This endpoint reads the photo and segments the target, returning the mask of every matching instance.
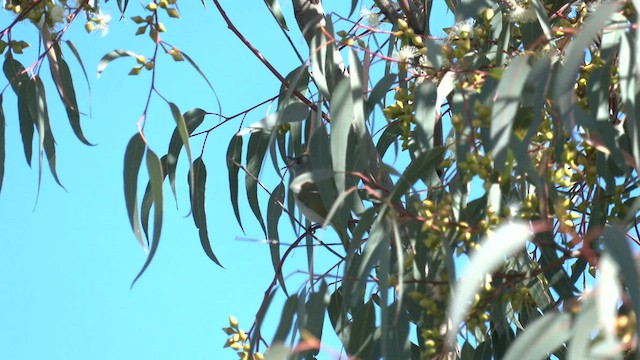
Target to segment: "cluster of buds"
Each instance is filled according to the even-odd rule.
[[[225,343],[224,348],[229,347],[232,349],[237,351],[237,354],[241,360],[247,360],[251,359],[250,354],[251,346],[247,335],[243,329],[239,328],[239,321],[233,316],[229,316],[229,326],[222,329],[226,334],[230,336]],[[257,352],[253,354],[252,360],[260,360],[264,359],[264,355]]]

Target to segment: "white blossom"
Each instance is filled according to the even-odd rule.
[[[533,5],[529,2],[526,4],[519,0],[511,0],[505,2],[509,10],[509,18],[510,22],[514,22],[527,23],[533,22],[537,20],[537,16],[536,11]]]
[[[452,34],[457,37],[473,37],[474,33],[473,34],[473,29],[474,23],[472,19],[468,19],[459,22],[454,25],[452,29]]]
[[[420,54],[419,50],[414,46],[406,45],[399,50],[395,56],[396,59],[400,62],[406,62],[420,55]]]
[[[374,12],[370,9],[363,5],[360,12],[360,17],[364,19],[369,25],[370,27],[375,28],[379,26],[380,24],[380,13],[376,13]]]
[[[106,36],[108,34],[109,28],[109,24],[111,20],[111,15],[107,13],[103,13],[101,10],[99,13],[97,13],[93,20],[96,24],[99,31],[100,31],[102,36]]]
[[[54,24],[63,22],[65,15],[65,11],[64,7],[56,5],[50,8],[49,7],[48,15],[51,20]]]

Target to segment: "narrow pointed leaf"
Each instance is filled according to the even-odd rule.
[[[127,50],[115,50],[106,54],[100,61],[98,65],[97,76],[99,77],[109,64],[114,60],[123,57],[135,57],[139,55],[135,53]]]
[[[34,129],[34,119],[31,115],[28,104],[30,100],[35,98],[35,86],[26,73],[22,64],[11,57],[8,57],[3,64],[3,71],[18,99],[18,112],[22,142],[26,160],[28,165],[31,167]]]
[[[55,139],[51,129],[46,97],[45,88],[40,77],[36,77],[35,80],[37,103],[37,112],[38,116],[37,120],[38,124],[42,122],[44,133],[41,133],[41,143],[47,158],[50,170],[57,184],[64,189],[64,187],[61,183],[57,174],[56,163],[56,158]]]
[[[170,186],[177,204],[177,198],[175,185],[177,164],[178,159],[185,142],[182,132],[180,129],[183,128],[180,124],[184,122],[186,129],[187,139],[202,123],[206,114],[204,110],[197,108],[189,110],[177,118],[171,109],[177,124],[171,137],[167,155],[167,164],[166,171],[169,178]],[[190,150],[188,149],[189,161],[191,167],[192,160]]]
[[[289,31],[287,30],[289,30],[287,25],[278,0],[265,0],[265,2],[271,13],[274,17],[282,29]]]
[[[62,59],[60,59],[59,63],[62,86],[66,95],[66,102],[64,98],[63,100],[66,112],[75,135],[84,144],[92,146],[95,145],[88,141],[83,133],[80,123],[80,113],[78,108],[75,90],[73,85],[72,76],[68,64]]]
[[[504,258],[512,255],[515,251],[523,249],[525,244],[531,237],[529,227],[526,223],[514,222],[499,226],[492,235],[491,237],[487,237],[482,240],[480,250],[472,254],[467,267],[460,282],[458,282],[447,313],[450,318],[453,325],[452,329],[447,333],[447,340],[450,345],[455,345],[455,341],[459,325],[464,318],[467,310],[475,294],[480,290],[480,286],[485,280],[486,275],[491,273],[504,264]]]
[[[520,105],[520,100],[522,95],[522,91],[531,68],[529,64],[529,56],[525,55],[521,55],[514,59],[503,74],[497,89],[495,104],[492,109],[492,118],[490,132],[490,137],[491,141],[486,144],[492,152],[495,160],[496,168],[503,170],[506,162],[507,152],[512,134],[514,119]]]
[[[5,156],[6,158],[5,149],[5,119],[3,107],[3,97],[0,92],[0,193],[1,191],[3,182],[5,166]]]
[[[273,191],[270,197],[267,209],[267,235],[269,242],[272,264],[274,269],[277,273],[277,279],[286,295],[287,291],[282,271],[278,272],[278,268],[280,267],[280,249],[278,227],[279,220],[283,211],[285,192],[285,188],[284,183],[281,182]]]
[[[150,250],[146,260],[142,268],[133,281],[131,287],[132,288],[148,267],[152,260],[157,250],[161,234],[163,217],[163,191],[162,186],[164,175],[163,177],[162,168],[160,160],[154,152],[149,149],[147,151],[146,160],[151,187],[152,196],[154,205],[154,218],[153,235]]]
[[[266,229],[263,217],[262,216],[258,199],[258,181],[263,161],[265,157],[269,142],[270,136],[269,134],[261,132],[258,132],[251,134],[248,145],[247,154],[247,172],[245,179],[246,193],[250,207],[254,215],[259,222],[266,237]]]
[[[137,195],[138,177],[140,168],[144,154],[146,145],[140,134],[136,133],[130,140],[125,151],[123,176],[124,180],[124,190],[125,200],[129,221],[135,236],[142,248],[146,251],[146,245],[142,238],[138,214]]]
[[[206,181],[207,175],[207,171],[202,157],[198,157],[193,163],[192,168],[193,174],[189,174],[188,179],[190,190],[193,195],[191,198],[192,213],[195,225],[199,230],[199,236],[201,244],[206,255],[219,266],[223,267],[212,250],[208,235],[205,205]]]
[[[244,234],[244,231],[239,211],[238,194],[239,193],[238,184],[239,165],[242,161],[242,148],[243,138],[239,136],[233,136],[228,148],[226,156],[229,181],[229,187],[232,207],[237,221]]]
[[[570,338],[571,332],[571,314],[567,313],[554,313],[546,314],[538,319],[526,329],[522,335],[518,336],[505,355],[503,359],[514,360],[530,360],[547,358],[547,354],[552,352]]]
[[[192,166],[192,158],[191,151],[189,143],[189,134],[185,120],[178,108],[173,102],[169,102],[169,106],[173,117],[176,123],[176,128],[174,132],[178,133],[183,146],[184,146],[187,154],[190,166]],[[174,197],[176,196],[175,189],[172,185],[172,189],[174,192]],[[189,174],[193,175],[192,167],[190,169]],[[193,178],[191,178],[189,182],[193,183]],[[193,196],[193,190],[192,188],[191,196]],[[176,156],[176,165],[177,163],[177,154]]]

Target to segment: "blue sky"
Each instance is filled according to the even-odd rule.
[[[133,37],[137,26],[131,21],[113,21],[107,37],[85,33],[79,20],[67,36],[78,46],[91,81],[91,116],[82,117],[84,135],[98,146],[88,148],[75,139],[54,88],[47,88],[52,127],[57,143],[58,174],[67,191],[56,185],[45,164],[41,191],[37,202],[37,157],[31,169],[25,162],[19,132],[15,97],[10,89],[5,91],[3,106],[7,120],[5,177],[0,199],[0,359],[150,358],[161,359],[236,358],[231,350],[222,348],[226,337],[221,330],[231,313],[240,320],[240,326],[248,330],[273,274],[267,245],[234,240],[243,235],[231,211],[224,154],[231,136],[238,130],[238,121],[223,126],[209,136],[204,156],[209,175],[207,187],[207,211],[212,247],[226,269],[219,268],[203,253],[189,210],[186,186],[186,156],[178,168],[178,211],[169,190],[165,188],[165,220],[160,246],[153,263],[131,291],[129,286],[146,259],[132,233],[125,212],[122,179],[124,150],[142,112],[150,80],[150,71],[133,78],[127,74],[136,61],[124,58],[111,63],[99,79],[95,79],[97,63],[104,54],[115,49],[127,49],[150,57],[153,47],[147,36]],[[206,73],[219,95],[224,115],[232,115],[275,95],[280,84],[232,34],[210,2],[205,12],[198,1],[180,2],[182,20],[164,20],[168,30],[164,38],[191,56]],[[235,24],[284,76],[298,64],[276,24],[261,1],[248,6],[244,2],[223,1],[226,11]],[[187,63],[175,63],[167,56],[159,57],[157,88],[183,112],[193,107],[218,112],[214,96],[204,82]],[[146,132],[154,152],[164,155],[174,124],[167,105],[154,96],[148,116]],[[34,27],[26,24],[15,27],[12,38],[33,44],[18,60],[27,66],[34,61],[37,49],[37,33]],[[73,73],[81,111],[89,113],[87,87],[75,60],[64,47]],[[241,196],[246,236],[260,238],[262,233]],[[326,0],[325,6],[342,14],[348,2]],[[265,115],[266,107],[250,113],[246,120],[253,123]],[[306,45],[297,31],[290,32],[295,43],[304,54]],[[130,2],[128,17],[144,13],[138,2]],[[279,305],[271,309],[267,327],[275,327]],[[286,18],[293,23],[291,2],[282,1]],[[113,0],[104,7],[117,20],[117,7]],[[0,10],[0,24],[8,24],[12,15]],[[218,118],[207,117],[201,129],[218,124]],[[41,70],[45,83],[52,84],[46,66]],[[199,153],[201,138],[192,142],[194,152]],[[306,255],[301,249],[293,255],[302,262]]]

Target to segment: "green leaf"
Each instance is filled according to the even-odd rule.
[[[637,265],[633,255],[633,251],[627,241],[627,237],[623,229],[617,226],[607,226],[604,230],[602,237],[607,252],[613,259],[618,266],[621,274],[624,280],[624,283],[628,290],[632,303],[633,310],[636,314],[640,314],[640,278],[638,275]],[[640,322],[636,321],[636,333],[640,333]]]
[[[174,109],[172,106],[171,110],[177,124],[171,137],[167,155],[167,166],[166,170],[169,177],[170,185],[177,205],[177,200],[175,184],[177,163],[181,150],[185,143],[183,133],[186,133],[187,142],[189,137],[202,123],[206,114],[204,110],[197,108],[191,109],[180,116],[178,112],[174,114]],[[189,148],[186,149],[189,156],[190,167],[192,162]],[[176,112],[178,108],[174,106]],[[176,118],[176,114],[178,114],[179,118]],[[183,122],[186,126],[182,126]],[[186,132],[184,130],[186,127]]]
[[[492,109],[492,118],[490,132],[490,141],[486,145],[493,154],[494,162],[498,169],[503,170],[506,163],[507,153],[513,129],[514,119],[519,107],[523,89],[531,68],[528,55],[521,55],[514,59],[503,74],[497,89],[495,103]]]
[[[191,149],[189,143],[189,137],[190,133],[187,127],[185,119],[180,112],[177,106],[174,103],[170,102],[168,104],[173,117],[176,123],[176,128],[173,133],[178,133],[182,144],[178,147],[184,146],[187,154],[190,166],[189,174],[191,174],[190,183],[193,183],[193,178],[192,160]],[[174,197],[176,197],[175,188],[175,181],[170,185],[172,185],[172,190],[174,193]],[[177,154],[173,154],[175,157],[175,164],[177,167],[177,160],[178,156]],[[193,190],[192,188],[191,196],[193,197]],[[174,177],[175,175],[175,167],[174,169]],[[171,149],[171,142],[170,144],[170,151]]]
[[[434,148],[434,138],[436,127],[436,122],[440,120],[438,114],[439,107],[437,103],[437,87],[433,82],[425,81],[417,87],[415,95],[415,117],[417,125],[414,132],[418,144],[423,148],[422,151]]]
[[[244,233],[244,231],[239,211],[238,194],[238,174],[240,169],[240,165],[242,161],[242,145],[243,141],[241,136],[233,136],[227,151],[226,158],[229,179],[229,183],[231,202],[237,222]]]
[[[191,201],[192,213],[195,225],[199,230],[199,236],[203,249],[208,257],[218,265],[218,266],[223,267],[212,250],[208,236],[205,206],[206,180],[207,174],[206,167],[201,157],[198,157],[193,163],[189,174],[188,175],[188,181],[191,193],[192,193]]]
[[[366,113],[366,118],[368,118],[373,111],[376,105],[379,104],[383,105],[387,94],[392,86],[396,82],[397,74],[393,73],[389,73],[384,75],[373,88],[369,95],[365,105]]]
[[[352,327],[349,338],[349,343],[346,349],[347,353],[351,356],[363,359],[370,359],[373,352],[374,338],[374,334],[376,329],[374,305],[372,300],[369,300],[364,306],[360,308],[358,312],[354,313],[352,320]]]
[[[284,344],[280,342],[276,342],[271,344],[266,351],[264,360],[289,360],[291,355],[291,349]]]
[[[376,146],[376,151],[380,154],[380,158],[383,158],[391,144],[397,144],[398,139],[402,133],[402,128],[400,122],[395,121],[388,124],[383,132],[380,137]],[[396,152],[397,154],[397,146],[395,146]]]
[[[283,309],[279,316],[280,316],[280,320],[272,342],[272,343],[285,342],[292,328],[293,320],[296,310],[299,305],[298,295],[295,294],[288,297],[284,304]]]
[[[146,145],[140,133],[136,133],[130,140],[125,151],[123,176],[124,178],[124,188],[125,202],[129,219],[133,232],[142,248],[146,251],[146,245],[142,238],[140,230],[140,226],[138,217],[137,192],[138,175]]]
[[[7,79],[9,80],[10,84],[18,99],[18,109],[20,129],[25,156],[27,163],[31,167],[34,127],[34,119],[31,115],[28,104],[31,100],[35,99],[35,87],[33,81],[30,80],[23,65],[11,57],[7,57],[3,65],[3,70]]]
[[[305,305],[304,313],[299,313],[298,317],[301,322],[301,329],[306,331],[320,341],[322,338],[324,320],[327,304],[325,300],[327,297],[327,286],[325,282],[322,282],[320,289],[316,292],[309,294],[309,298]],[[320,349],[314,349],[309,351],[312,355],[317,355]],[[308,352],[302,352],[303,355]]]
[[[456,22],[462,21],[467,19],[471,17],[475,17],[483,11],[484,9],[493,7],[492,1],[486,0],[462,0],[458,2],[455,14]]]
[[[348,143],[354,117],[354,103],[351,94],[350,78],[344,78],[336,87],[330,107],[330,111],[332,115],[330,143],[332,164],[332,167],[335,172],[335,182],[339,193],[346,191],[347,151]]]
[[[5,149],[5,124],[6,126],[4,112],[2,104],[3,100],[2,94],[0,92],[0,193],[1,191],[3,182],[5,167],[5,156],[6,158]]]
[[[214,94],[215,94],[217,102],[218,100],[218,105],[220,105],[216,92],[212,85],[204,73],[191,57],[189,56],[185,53],[181,51],[178,52],[187,60],[187,61],[199,74],[205,81]]]
[[[154,218],[153,235],[150,250],[146,260],[142,268],[133,281],[131,287],[132,288],[148,267],[152,260],[157,250],[162,229],[163,213],[163,192],[162,185],[164,176],[162,172],[162,168],[160,160],[154,152],[147,148],[146,157],[146,162],[149,176],[154,207]]]
[[[435,148],[422,153],[410,163],[398,181],[395,188],[394,188],[389,197],[389,202],[392,203],[398,202],[403,195],[412,187],[415,182],[429,170],[434,170],[436,165],[436,161],[441,158],[445,150],[445,149],[441,147],[439,148]]]
[[[258,199],[258,180],[264,158],[268,147],[270,136],[269,134],[262,132],[256,132],[250,135],[247,152],[247,172],[245,178],[246,193],[250,207],[254,215],[259,222],[266,237],[266,228],[262,216]]]
[[[66,100],[62,99],[70,123],[75,135],[80,141],[86,145],[93,146],[93,144],[88,141],[83,133],[80,123],[80,114],[77,103],[76,96],[73,84],[72,77],[68,64],[61,58],[59,61],[60,75],[62,83],[61,85],[66,96]]]
[[[282,29],[289,31],[286,22],[280,6],[278,0],[265,0],[265,3],[276,20]]]
[[[492,273],[503,265],[505,257],[509,257],[515,252],[524,249],[525,244],[531,238],[529,227],[526,223],[515,222],[511,222],[498,226],[491,237],[486,237],[480,242],[481,248],[470,256],[469,263],[455,289],[447,313],[453,326],[447,335],[447,340],[450,345],[455,345],[459,325],[464,318],[467,310],[474,296],[478,293],[480,286],[485,280],[486,275]]]
[[[124,57],[132,57],[136,58],[139,54],[126,50],[115,50],[110,52],[103,56],[98,65],[97,76],[99,77],[106,68],[113,60]]]
[[[286,295],[287,292],[286,287],[281,267],[280,248],[280,240],[278,230],[278,226],[279,220],[283,211],[285,192],[285,185],[281,182],[273,191],[269,199],[267,210],[267,234],[270,250],[272,263],[273,267],[277,274],[277,279]]]
[[[572,127],[574,123],[574,114],[573,99],[574,93],[573,89],[578,71],[584,59],[584,49],[588,47],[596,38],[598,34],[610,18],[612,14],[620,8],[621,3],[617,2],[607,2],[601,4],[597,9],[588,19],[582,28],[581,32],[577,35],[568,47],[564,59],[564,66],[558,68],[558,70],[553,87],[559,113],[558,117],[563,123],[568,131],[572,131]]]
[[[127,8],[129,0],[117,0],[117,4],[119,9],[121,13],[121,17],[124,17],[124,14]]]
[[[385,218],[385,216],[379,215],[374,222],[370,231],[369,238],[366,242],[365,247],[362,253],[362,258],[358,264],[347,264],[353,266],[357,266],[357,270],[355,278],[356,282],[352,292],[345,293],[345,297],[350,301],[352,306],[356,303],[358,296],[352,296],[352,294],[359,294],[364,288],[371,270],[375,266],[383,262],[388,262],[389,254],[389,239],[391,235],[390,223]]]
[[[548,353],[552,352],[559,347],[570,338],[571,332],[571,315],[567,312],[561,313],[553,312],[548,313],[536,320],[533,324],[528,327],[524,333],[517,337],[515,341],[505,355],[504,360],[529,360],[546,359]]]
[[[40,175],[42,171],[42,160],[43,150],[46,155],[50,170],[57,184],[64,189],[58,177],[56,167],[56,159],[55,140],[50,125],[48,110],[47,106],[45,89],[40,76],[34,77],[35,83],[35,87],[36,97],[30,107],[32,117],[36,117],[36,130],[38,128],[40,144]]]

